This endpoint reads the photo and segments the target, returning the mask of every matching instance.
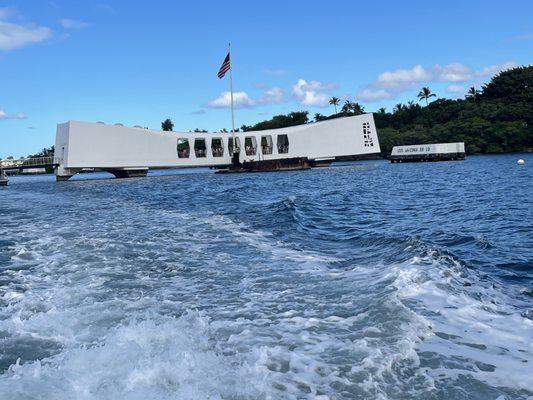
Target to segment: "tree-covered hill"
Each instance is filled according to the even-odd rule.
[[[523,151],[533,147],[533,66],[517,68],[500,73],[478,92],[472,88],[465,99],[452,100],[448,99],[437,99],[424,108],[412,102],[405,105],[398,104],[392,114],[381,110],[374,114],[379,134],[382,151],[388,155],[393,145],[465,141],[467,153],[494,153]]]
[[[420,100],[425,100],[429,105],[423,106],[413,101],[403,104],[397,104],[391,113],[382,108],[374,114],[383,156],[389,155],[393,146],[402,145],[447,142],[465,142],[467,153],[492,153],[524,151],[533,148],[533,66],[515,68],[501,73],[493,77],[490,82],[479,91],[472,87],[464,100],[438,99],[428,102],[433,95],[428,88],[423,88],[419,95]],[[252,126],[242,126],[243,131],[271,129],[308,123],[308,112],[300,111],[274,116],[271,120],[263,121]],[[329,116],[315,114],[315,121],[323,120],[364,113],[364,107],[357,103],[346,101],[340,112]],[[332,98],[331,104],[337,106],[338,98]]]
[[[308,123],[309,120],[307,111],[299,111],[297,112],[292,112],[286,115],[276,115],[270,120],[263,121],[251,126],[242,125],[240,130],[245,131],[266,130],[305,124]]]

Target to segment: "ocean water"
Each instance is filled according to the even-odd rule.
[[[533,155],[524,155],[526,166],[516,166],[517,155],[468,157],[466,161],[419,164],[391,164],[384,161],[355,162],[302,172],[218,175],[206,170],[156,173],[147,179],[111,180],[104,174],[79,176],[71,182],[56,184],[50,176],[12,178],[10,187],[0,189],[0,399],[489,399],[533,399]]]

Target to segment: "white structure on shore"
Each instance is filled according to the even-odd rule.
[[[390,158],[391,162],[407,162],[430,161],[460,160],[464,160],[465,156],[465,146],[464,142],[458,142],[454,143],[425,144],[415,145],[393,146]]]
[[[55,156],[59,166],[56,170],[57,180],[66,180],[84,169],[95,169],[108,171],[119,177],[143,175],[148,169],[157,168],[224,166],[231,165],[232,144],[231,133],[216,133],[157,131],[136,127],[126,127],[119,124],[111,125],[100,123],[70,121],[58,125],[55,144]],[[380,147],[372,113],[358,116],[339,118],[325,121],[272,130],[241,132],[235,134],[241,162],[287,159],[292,158],[307,158],[310,162],[331,161],[337,157],[380,153]]]

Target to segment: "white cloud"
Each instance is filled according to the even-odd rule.
[[[450,93],[464,93],[464,88],[459,85],[453,83],[466,82],[470,82],[469,84],[479,85],[483,83],[477,80],[481,77],[490,77],[497,73],[518,66],[514,61],[508,61],[501,64],[489,66],[479,71],[460,63],[455,62],[442,67],[438,65],[426,68],[419,64],[407,69],[400,69],[384,72],[378,75],[377,79],[372,83],[363,87],[357,95],[358,100],[370,102],[396,98],[403,92],[414,89],[418,89],[422,86],[434,82],[447,82],[452,84],[445,90]]]
[[[500,72],[513,68],[517,67],[516,63],[512,61],[508,61],[501,64],[492,65],[485,68],[477,73],[478,76],[483,77],[487,77],[492,76]]]
[[[452,63],[443,67],[436,65],[430,68],[424,68],[420,63],[409,69],[400,69],[385,72],[379,75],[374,85],[376,87],[400,90],[414,87],[422,82],[438,81],[455,82],[463,82],[472,79],[474,75],[474,71],[470,68],[460,63]]]
[[[285,91],[281,88],[275,87],[264,91],[260,97],[255,99],[251,98],[246,92],[242,91],[238,92],[234,92],[233,96],[234,98],[234,104],[235,108],[250,108],[257,105],[274,104],[279,104],[285,102]],[[204,107],[213,108],[227,108],[231,106],[231,97],[230,92],[223,92],[215,99],[206,103]]]
[[[368,89],[364,89],[357,93],[356,98],[361,101],[367,102],[371,102],[383,100],[393,98],[394,94],[384,89],[372,89],[366,88]]]
[[[292,89],[292,93],[299,103],[304,106],[310,106],[325,107],[329,105],[329,100],[331,96],[324,91],[334,88],[334,85],[328,84],[327,85],[317,81],[308,82],[303,79],[299,79]]]
[[[87,23],[79,20],[67,19],[62,19],[59,21],[61,26],[66,29],[77,29],[77,30],[86,28],[90,25]]]
[[[466,90],[467,89],[463,86],[459,85],[451,85],[446,88],[447,93],[448,92],[454,94],[461,94],[465,92]]]
[[[8,51],[44,41],[52,36],[52,32],[49,28],[32,25],[22,25],[10,22],[7,21],[15,11],[11,8],[0,8],[0,51]]]
[[[265,91],[258,100],[258,103],[265,104],[279,104],[284,102],[285,100],[285,95],[284,90],[278,87],[274,87]]]
[[[10,120],[8,119],[20,120],[27,119],[27,117],[25,113],[21,112],[13,114],[9,114],[4,111],[5,110],[0,109],[0,120]]]
[[[441,69],[439,65],[435,67],[435,78],[442,81],[451,82],[463,82],[473,79],[474,71],[470,68],[460,63],[453,63],[448,65]]]
[[[410,87],[419,82],[430,80],[432,77],[432,73],[419,64],[410,69],[399,69],[392,71],[383,73],[379,75],[375,85],[382,88],[405,88]]]
[[[242,91],[233,93],[234,105],[235,108],[247,108],[251,107],[255,105],[255,101],[250,98],[246,92]],[[214,108],[229,108],[231,105],[231,95],[229,91],[221,93],[219,97],[207,103],[205,107]]]
[[[34,27],[24,26],[2,21],[0,21],[0,51],[9,51],[14,49],[23,47],[30,44],[42,42],[52,36],[52,32],[49,28],[36,26]]]

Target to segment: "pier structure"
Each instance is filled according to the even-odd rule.
[[[10,171],[26,172],[30,171],[43,170],[47,171],[51,173],[60,165],[61,161],[54,156],[47,156],[45,157],[29,157],[12,160],[0,161],[0,186],[8,186],[8,181],[7,172]]]
[[[98,170],[110,172],[118,178],[145,176],[150,169],[203,167],[226,168],[232,165],[233,148],[232,133],[224,132],[182,132],[150,130],[140,127],[127,127],[120,124],[111,124],[71,121],[57,125],[55,147],[56,159],[60,160],[55,172],[57,181],[67,180],[75,174],[84,170]],[[290,160],[306,160],[311,166],[334,161],[337,157],[362,155],[381,152],[372,113],[357,116],[345,117],[279,129],[235,133],[236,150],[238,151],[238,161],[243,164],[256,162],[277,161],[281,164]]]
[[[4,170],[0,167],[0,186],[7,186],[8,182],[8,180],[7,175],[6,175]]]
[[[394,146],[390,156],[390,161],[393,163],[418,162],[445,161],[465,160],[465,146],[464,142],[459,142],[455,143],[424,144],[416,145]]]

